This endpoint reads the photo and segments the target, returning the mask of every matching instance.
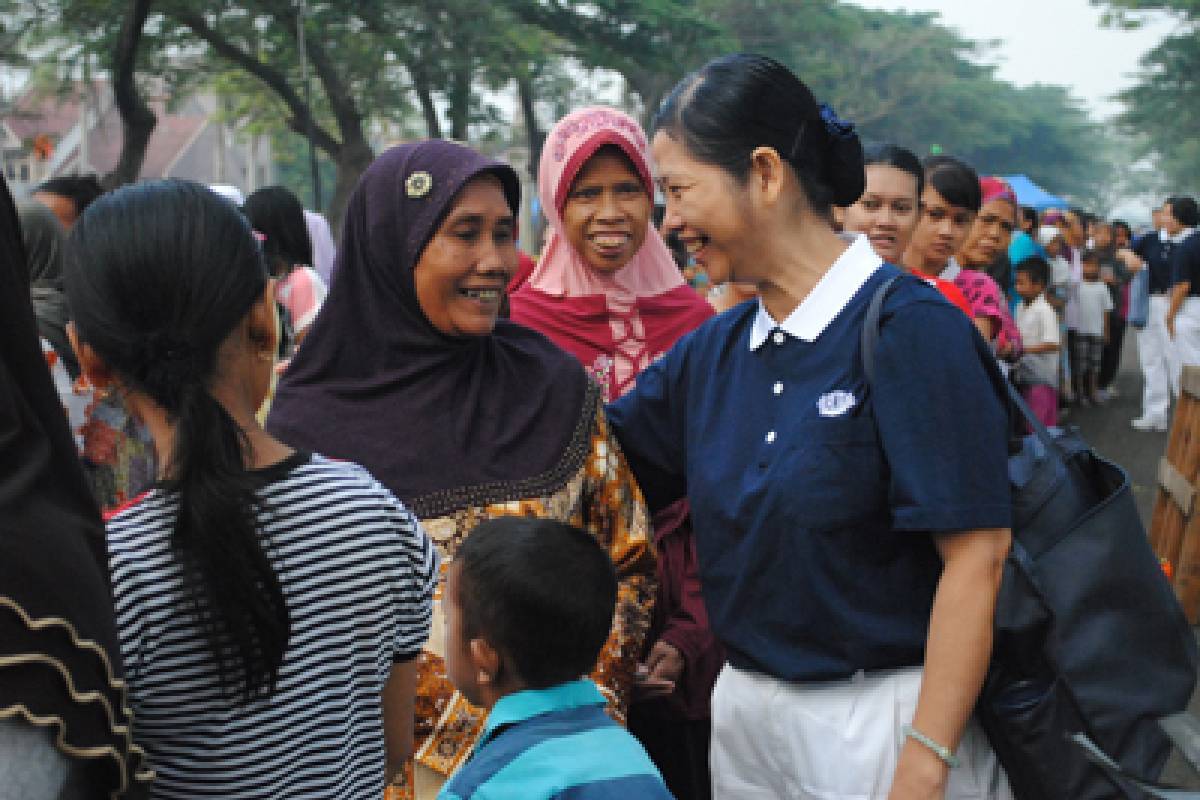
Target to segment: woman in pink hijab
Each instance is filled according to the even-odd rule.
[[[538,172],[539,193],[550,228],[542,256],[528,280],[511,298],[511,319],[536,329],[577,357],[605,391],[606,399],[612,401],[632,387],[638,373],[712,313],[707,304],[688,287],[664,242],[650,223],[653,193],[647,139],[638,122],[614,108],[590,107],[573,112],[558,123],[547,137]]]
[[[578,358],[611,402],[633,388],[638,374],[684,335],[712,316],[712,309],[686,282],[652,222],[653,187],[646,134],[635,120],[614,108],[590,107],[573,112],[552,128],[543,150],[538,177],[539,193],[550,228],[541,258],[526,281],[510,295],[511,320],[535,329]],[[659,555],[659,590],[639,684],[641,700],[630,707],[629,729],[639,737],[662,772],[669,788],[681,800],[710,797],[707,757],[709,734],[709,696],[723,661],[723,652],[711,633],[700,593],[696,555],[686,501],[661,510],[655,517],[655,539]]]

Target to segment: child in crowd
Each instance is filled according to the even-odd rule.
[[[1016,313],[1016,320],[1024,347],[1024,353],[1014,373],[1014,381],[1038,418],[1047,426],[1057,425],[1058,382],[1061,339],[1058,317],[1046,298],[1049,269],[1047,262],[1039,256],[1030,256],[1016,266],[1015,289],[1021,300]]]
[[[1069,288],[1071,267],[1064,255],[1065,241],[1057,225],[1045,224],[1038,228],[1038,240],[1047,252],[1047,261],[1049,265],[1048,286],[1044,295],[1047,301],[1056,312],[1059,323],[1060,341],[1065,345],[1060,348],[1059,367],[1060,409],[1065,410],[1065,399],[1071,396],[1072,375],[1070,369],[1070,354],[1066,345],[1068,338],[1065,317],[1066,304]]]
[[[531,800],[607,798],[625,796],[648,800],[672,798],[642,745],[604,713],[606,701],[593,682],[579,677],[590,672],[609,634],[618,589],[612,562],[592,536],[555,520],[504,516],[479,524],[462,546],[447,575],[445,648],[448,677],[471,703],[490,710],[486,726],[473,755],[442,789],[438,800],[509,796]]]
[[[1098,381],[1103,349],[1109,335],[1109,314],[1113,309],[1112,297],[1106,284],[1101,280],[1100,257],[1095,250],[1087,250],[1081,257],[1083,279],[1078,289],[1079,305],[1078,324],[1075,348],[1076,370],[1075,394],[1081,404],[1098,403]]]

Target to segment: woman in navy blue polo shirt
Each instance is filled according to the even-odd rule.
[[[662,505],[686,493],[692,500],[703,587],[714,630],[727,647],[730,659],[714,690],[712,763],[715,798],[1007,798],[1007,785],[970,714],[988,664],[995,597],[1010,539],[1004,410],[976,350],[970,321],[921,280],[901,277],[885,303],[873,382],[864,379],[859,343],[865,310],[876,288],[901,271],[877,257],[864,237],[848,245],[830,227],[830,206],[851,204],[864,189],[862,151],[857,136],[784,67],[762,56],[732,55],[714,61],[679,83],[658,114],[653,150],[667,204],[666,222],[717,283],[733,280],[756,284],[761,295],[702,325],[640,376],[636,388],[609,408],[611,421],[651,503]]]

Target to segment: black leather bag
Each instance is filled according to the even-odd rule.
[[[1193,634],[1149,544],[1124,470],[1096,454],[1075,430],[1047,430],[1001,373],[986,343],[976,334],[976,346],[999,392],[1008,399],[1015,430],[1033,430],[1029,435],[1014,435],[1009,462],[1013,504],[1013,541],[997,603],[992,661],[976,712],[1019,800],[1090,800],[1094,798],[1147,797],[1134,783],[1156,781],[1172,748],[1158,721],[1186,709],[1196,683],[1197,649]],[[861,358],[870,381],[886,293],[899,276],[886,282],[874,295],[864,323]],[[1105,755],[1133,780],[1119,786],[1095,758],[1097,752]],[[1094,744],[1094,753],[1080,746],[1081,741]]]

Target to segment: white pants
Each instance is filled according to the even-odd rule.
[[[913,719],[922,677],[921,668],[856,675],[849,680],[798,685],[726,665],[717,680],[712,699],[711,768],[714,800],[884,800],[888,794],[904,738],[901,728]],[[972,719],[956,752],[962,765],[950,771],[945,800],[1012,800],[1007,780],[979,725]]]
[[[1170,405],[1170,394],[1174,346],[1168,334],[1165,321],[1170,299],[1164,295],[1152,295],[1149,299],[1149,308],[1146,326],[1138,333],[1137,339],[1139,358],[1144,380],[1142,419],[1157,423],[1166,424]]]
[[[1185,299],[1175,319],[1175,334],[1169,354],[1171,385],[1172,394],[1178,398],[1180,391],[1182,370],[1183,366],[1200,366],[1200,297],[1189,296]]]

